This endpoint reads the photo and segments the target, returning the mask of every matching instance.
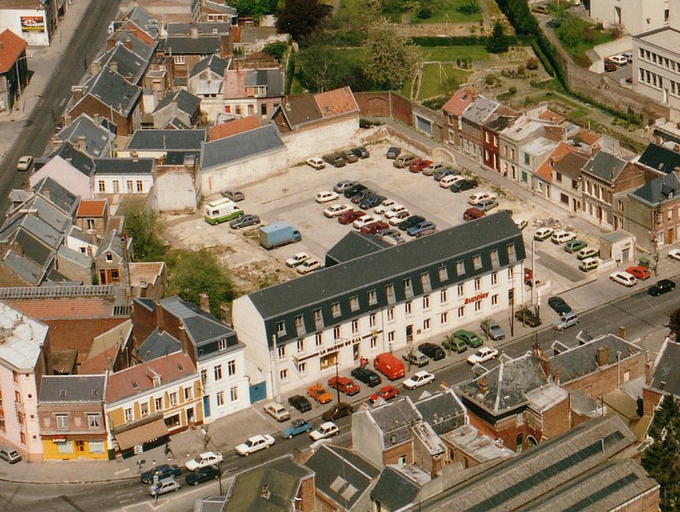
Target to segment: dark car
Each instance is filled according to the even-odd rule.
[[[240,191],[236,190],[226,190],[222,192],[221,193],[222,196],[231,200],[235,202],[237,202],[241,201],[245,199],[245,195]]]
[[[289,404],[300,412],[303,413],[311,410],[312,406],[309,400],[305,397],[301,395],[292,395],[288,400]]]
[[[445,176],[452,175],[459,175],[460,171],[452,169],[448,167],[445,167],[440,169],[433,174],[433,179],[436,181],[441,181]]]
[[[542,324],[541,318],[537,315],[535,310],[527,308],[521,309],[515,313],[515,317],[526,325],[530,327],[536,327]]]
[[[351,202],[355,204],[359,204],[365,199],[374,193],[370,190],[368,189],[364,189],[355,193],[351,198]]]
[[[341,224],[352,224],[356,220],[366,214],[365,212],[358,210],[354,210],[347,212],[338,217],[338,222]]]
[[[346,403],[340,402],[329,409],[322,414],[322,419],[325,421],[334,421],[345,416],[351,415],[354,411],[352,405]]]
[[[351,375],[358,380],[363,383],[370,387],[378,386],[382,381],[381,377],[371,370],[367,368],[363,367],[358,367],[351,370]]]
[[[430,360],[427,356],[423,354],[419,354],[416,352],[408,352],[402,355],[402,359],[406,362],[412,365],[419,367],[423,367],[428,365]]]
[[[361,146],[360,147],[356,147],[351,149],[350,151],[359,158],[363,159],[367,158],[371,155],[370,154],[366,148]]]
[[[328,154],[323,156],[323,160],[335,167],[340,167],[345,166],[347,162],[343,156],[337,153]]]
[[[410,236],[416,237],[421,236],[432,233],[436,230],[436,223],[429,221],[425,221],[411,227],[407,229],[406,233]]]
[[[359,206],[363,209],[368,209],[373,208],[377,206],[383,202],[387,197],[377,194],[372,194],[362,200]]]
[[[357,155],[350,150],[346,150],[348,151],[339,151],[338,154],[342,156],[348,163],[356,163],[358,160],[358,155]]]
[[[240,229],[249,226],[255,225],[260,223],[260,219],[257,215],[249,214],[244,214],[229,222],[229,226],[233,229]]]
[[[371,235],[380,233],[382,231],[389,229],[389,224],[382,221],[377,221],[366,225],[361,228],[361,233],[367,234]]]
[[[617,70],[617,65],[612,60],[608,59],[604,59],[604,70],[607,72],[612,72]]]
[[[218,479],[220,475],[220,468],[214,465],[211,465],[200,468],[195,471],[191,472],[186,476],[185,480],[188,485],[196,486],[203,482],[214,479]]]
[[[470,190],[476,188],[478,185],[477,181],[473,179],[463,179],[452,184],[450,188],[451,192],[457,193],[463,191]]]
[[[346,198],[350,198],[352,197],[357,193],[363,190],[367,190],[367,187],[360,183],[356,183],[355,185],[351,187],[346,189],[343,193]]]
[[[401,148],[397,147],[391,147],[387,150],[386,157],[388,159],[395,159],[399,156],[401,152]]]
[[[158,476],[157,482],[169,477],[175,477],[181,475],[181,470],[178,465],[172,464],[163,464],[155,467],[148,471],[141,473],[141,482],[145,484],[150,484],[154,482],[154,475]]]
[[[572,312],[572,308],[562,298],[558,296],[553,296],[548,299],[548,304],[557,314],[561,316],[567,313]]]
[[[445,353],[443,349],[439,346],[433,343],[423,343],[418,346],[418,350],[422,353],[435,361],[443,359],[445,357]]]
[[[404,231],[408,230],[408,229],[413,226],[421,223],[427,220],[423,217],[418,215],[412,215],[401,222],[397,226],[399,230]]]
[[[653,296],[657,296],[674,290],[675,286],[674,282],[668,279],[662,279],[648,289],[648,294]]]
[[[463,218],[465,221],[469,221],[477,219],[485,216],[485,212],[478,208],[474,207],[470,208],[468,208],[463,214]]]

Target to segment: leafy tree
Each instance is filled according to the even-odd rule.
[[[142,211],[128,215],[125,220],[125,226],[128,237],[132,237],[133,247],[134,259],[138,261],[160,261],[164,260],[166,254],[165,231],[165,224],[161,215],[156,210],[142,210]]]
[[[576,46],[583,41],[582,28],[577,19],[577,18],[570,16],[565,18],[559,27],[555,31],[560,40],[565,46],[570,47]]]
[[[680,308],[671,311],[669,317],[669,321],[668,326],[672,333],[676,339],[680,339],[678,335],[680,331]]]
[[[464,0],[456,9],[463,14],[470,15],[476,14],[476,13],[480,12],[481,8],[477,0]]]
[[[367,39],[364,48],[366,59],[364,64],[366,75],[377,86],[395,90],[400,87],[415,74],[421,58],[417,47],[394,31],[393,27],[387,20],[383,19],[372,26],[367,35]]]
[[[498,21],[494,24],[491,36],[488,39],[486,45],[486,50],[490,53],[498,54],[500,53],[504,53],[508,51],[508,43],[503,25]]]
[[[277,61],[277,62],[281,62],[284,55],[288,46],[286,42],[279,41],[266,45],[262,50],[263,53],[273,56]]]
[[[298,52],[296,56],[296,67],[300,83],[308,90],[316,92],[321,92],[344,86],[349,86],[355,91],[361,91],[370,90],[372,83],[366,76],[363,67],[363,61],[355,59],[355,53],[347,52],[325,46],[312,45]]]
[[[252,16],[257,20],[261,18],[264,15],[274,13],[276,8],[276,0],[238,0],[235,5],[239,15]]]
[[[276,25],[279,32],[288,33],[296,41],[300,42],[311,35],[315,32],[327,26],[332,12],[332,6],[323,4],[318,0],[286,0],[283,8],[278,14]]]

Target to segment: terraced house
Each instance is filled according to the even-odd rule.
[[[268,396],[289,391],[334,374],[336,370],[346,371],[359,364],[360,357],[372,358],[378,354],[411,346],[431,336],[450,331],[462,325],[506,310],[513,301],[518,305],[523,302],[521,280],[525,250],[522,237],[508,211],[489,216],[421,238],[400,246],[386,248],[365,243],[365,252],[360,254],[355,243],[347,248],[347,259],[335,254],[336,264],[321,271],[264,289],[236,299],[233,304],[234,327],[246,347],[245,352],[251,383],[266,382]]]

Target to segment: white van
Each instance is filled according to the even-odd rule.
[[[587,258],[583,260],[579,263],[579,269],[584,272],[589,272],[595,270],[599,267],[599,259],[590,257],[592,258]]]
[[[449,188],[456,182],[465,179],[464,176],[458,175],[448,175],[443,178],[439,181],[439,186],[443,188]]]
[[[220,223],[229,221],[244,214],[244,210],[231,200],[227,198],[223,198],[209,203],[204,207],[204,220],[211,225],[215,225]]]

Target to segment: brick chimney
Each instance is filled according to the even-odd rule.
[[[549,356],[545,353],[541,353],[538,358],[538,361],[541,368],[546,378],[549,378],[551,374],[551,369]]]
[[[132,50],[132,42],[130,37],[126,37],[124,41],[123,42],[124,47],[129,50]]]
[[[609,350],[607,345],[603,345],[597,348],[597,364],[599,368],[606,366],[608,363],[608,350]]]
[[[84,92],[84,91],[83,87],[79,86],[72,86],[72,92],[74,99],[75,103],[81,100],[83,96]]]
[[[156,323],[158,330],[159,334],[163,333],[165,329],[164,328],[163,309],[161,304],[159,303],[161,302],[156,302],[155,305],[156,319]]]
[[[554,372],[554,375],[553,380],[555,384],[559,386],[560,382],[559,368],[556,368]]]
[[[85,153],[86,151],[86,140],[87,140],[85,136],[78,136],[77,138],[77,142],[76,149],[80,152]]]
[[[109,62],[109,67],[111,70],[112,71],[118,73],[118,62],[114,60],[113,60]]]
[[[620,326],[618,330],[618,335],[620,338],[625,340],[626,338],[626,327],[624,326]]]
[[[209,297],[206,293],[202,293],[200,294],[199,295],[199,300],[200,304],[199,306],[202,311],[206,313],[210,313],[210,308]]]
[[[90,66],[90,71],[92,75],[98,75],[101,70],[101,63],[94,59]]]
[[[488,382],[485,376],[480,379],[479,384],[479,391],[483,394],[481,395],[485,395],[487,394],[489,390],[488,386]]]

